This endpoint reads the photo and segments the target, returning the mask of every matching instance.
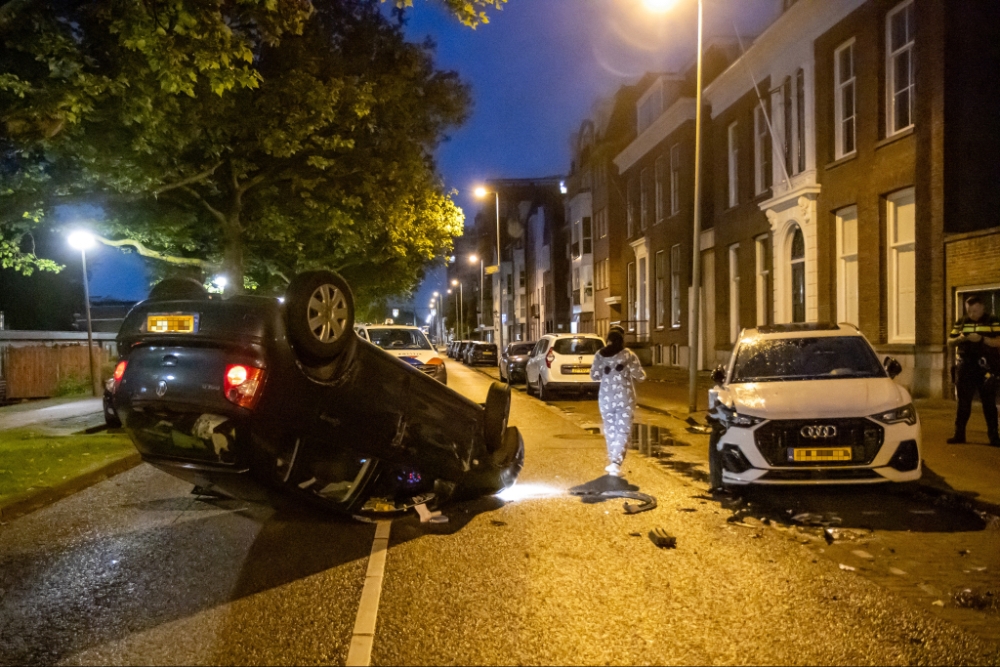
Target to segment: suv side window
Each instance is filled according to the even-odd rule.
[[[538,356],[544,353],[548,346],[548,339],[542,339],[538,341],[538,342],[532,352],[531,356]]]

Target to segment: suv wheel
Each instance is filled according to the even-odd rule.
[[[291,342],[300,355],[319,362],[327,361],[336,357],[354,334],[353,330],[355,311],[353,297],[347,282],[333,271],[313,271],[300,274],[293,279],[288,287],[285,308],[286,321]]]

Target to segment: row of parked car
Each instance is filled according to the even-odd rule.
[[[451,358],[462,362],[467,365],[477,365],[496,366],[498,362],[497,345],[489,342],[470,340],[452,340],[447,347],[447,355]]]

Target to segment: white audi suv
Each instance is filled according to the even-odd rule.
[[[881,362],[868,340],[852,325],[812,323],[766,326],[742,331],[728,364],[712,373],[716,385],[709,393],[709,410],[713,428],[709,449],[711,487],[756,484],[841,484],[915,481],[921,477],[921,426],[909,392],[892,379],[902,370],[897,360],[887,357]]]

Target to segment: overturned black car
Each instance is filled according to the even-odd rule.
[[[325,270],[297,275],[283,299],[241,295],[226,299],[208,295],[196,282],[168,278],[128,314],[117,339],[122,358],[115,372],[114,408],[145,461],[208,492],[264,502],[274,499],[274,491],[299,497],[340,512],[360,514],[398,511],[414,505],[494,494],[513,484],[523,464],[524,446],[516,428],[507,426],[511,392],[499,383],[491,386],[484,406],[473,402],[358,336],[354,329],[354,303],[349,287],[339,275]]]

